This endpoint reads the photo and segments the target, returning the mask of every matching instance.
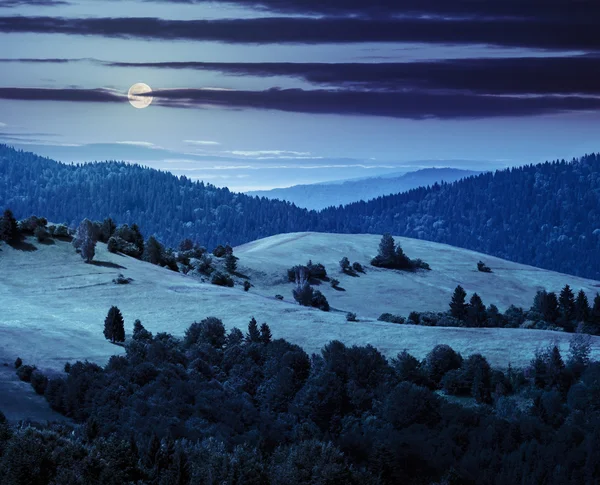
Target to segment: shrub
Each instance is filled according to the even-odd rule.
[[[330,283],[332,288],[337,289],[339,288],[340,281],[334,278],[332,278]]]
[[[251,284],[249,281],[245,280],[243,284],[244,291],[248,292],[252,285]]]
[[[30,377],[30,381],[33,388],[37,394],[44,395],[48,382],[48,378],[44,375],[38,370],[34,370]]]
[[[17,369],[22,366],[22,359],[19,357],[18,356],[14,363],[15,369]]]
[[[435,384],[439,384],[444,376],[448,371],[460,368],[463,360],[460,354],[456,352],[449,346],[445,344],[439,344],[426,356],[425,363],[426,371],[429,377]]]
[[[194,323],[185,331],[184,342],[187,348],[194,345],[204,343],[216,348],[222,348],[226,342],[226,331],[222,321],[220,319],[213,317],[209,317],[199,322]]]
[[[351,267],[349,259],[347,257],[343,257],[342,260],[340,260],[339,264],[342,271],[342,272],[347,273],[350,269],[351,271]]]
[[[364,267],[358,262],[354,262],[352,265],[352,269],[355,269],[353,270],[360,273],[364,273]]]
[[[204,253],[196,264],[196,271],[202,274],[209,275],[213,273],[214,269],[212,265],[212,260],[210,256]]]
[[[129,278],[124,277],[124,275],[122,274],[118,274],[117,278],[116,278],[111,281],[115,284],[128,284],[133,281],[133,279],[128,277]]]
[[[283,300],[284,299],[283,295],[277,294],[276,296],[275,294],[275,299],[279,300]]]
[[[316,290],[315,290],[312,298],[311,305],[316,308],[319,308],[320,310],[328,312],[330,310],[330,306],[326,298],[320,291]]]
[[[389,322],[387,323],[404,324],[405,322],[405,318],[401,316],[390,314],[392,313],[384,313],[379,316],[378,321]]]
[[[49,239],[50,237],[50,233],[42,226],[37,226],[34,232],[34,236],[35,236],[38,242],[43,242]]]
[[[58,224],[60,225],[56,225],[53,233],[53,237],[55,238],[62,239],[66,239],[70,238],[70,235],[69,230],[67,226],[63,224]]]
[[[487,273],[491,273],[492,271],[486,264],[481,261],[480,260],[477,264],[477,267],[478,271]]]
[[[358,322],[356,313],[355,313],[350,312],[346,314],[346,320],[349,322]]]
[[[232,278],[228,275],[222,273],[218,271],[216,271],[213,275],[211,281],[212,284],[220,286],[228,287],[232,287],[234,286],[234,282]]]
[[[16,373],[20,380],[26,382],[30,382],[32,373],[35,369],[35,367],[28,365],[22,365],[17,369]]]
[[[224,257],[226,255],[226,251],[225,247],[219,244],[217,247],[215,247],[212,253],[215,257],[220,258]]]
[[[415,325],[419,325],[420,323],[420,314],[417,312],[413,311],[409,313],[408,319],[409,323],[411,323]]]

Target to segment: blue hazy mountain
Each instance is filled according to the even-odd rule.
[[[331,206],[343,205],[362,200],[370,200],[378,197],[407,191],[419,187],[424,187],[443,182],[451,183],[466,177],[481,173],[475,171],[451,168],[427,168],[412,172],[390,174],[383,176],[315,184],[300,185],[263,191],[251,191],[246,194],[291,202],[299,207],[318,210]]]

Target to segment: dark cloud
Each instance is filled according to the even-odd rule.
[[[563,19],[567,18],[596,16],[600,14],[600,6],[596,0],[435,0],[226,0],[227,3],[245,7],[262,9],[275,12],[301,14],[352,15],[387,16],[394,15],[465,17],[539,19]],[[208,0],[145,0],[152,2],[188,4],[200,4],[213,3]]]
[[[0,8],[14,8],[24,6],[35,6],[40,7],[57,6],[61,6],[68,5],[71,3],[66,1],[60,0],[0,0]]]
[[[78,89],[74,88],[56,89],[32,88],[6,87],[0,87],[0,99],[35,101],[55,101],[78,102],[121,102],[127,99],[123,95],[104,89]]]
[[[444,119],[475,118],[507,116],[525,116],[562,113],[563,112],[600,110],[600,98],[573,96],[552,96],[514,97],[462,94],[435,94],[420,92],[373,92],[348,89],[342,90],[312,90],[271,88],[263,91],[248,91],[200,89],[153,90],[154,104],[182,108],[197,108],[216,107],[236,109],[260,109],[302,113],[371,116],[413,119],[439,118]],[[14,88],[0,88],[0,99],[75,102],[122,102],[127,99],[124,95],[103,89],[46,89]]]
[[[561,97],[557,96],[511,97],[458,94],[435,94],[419,92],[375,92],[351,90],[312,90],[272,88],[268,90],[260,91],[213,90],[203,89],[180,89],[156,91],[152,93],[155,103],[178,107],[194,107],[217,106],[231,108],[251,108],[303,113],[347,115],[364,115],[414,119],[439,118],[446,119],[496,117],[501,116],[523,116],[551,114],[573,111],[588,111],[600,109],[600,99],[575,96]]]
[[[359,87],[369,89],[399,90],[403,89],[454,90],[493,94],[600,94],[600,58],[585,56],[575,57],[502,58],[460,59],[403,63],[223,63],[201,62],[149,62],[145,63],[103,62],[104,65],[120,67],[145,67],[167,69],[189,69],[215,71],[233,75],[245,75],[265,77],[278,76],[296,77],[315,84]]]
[[[229,43],[264,44],[275,43],[306,44],[330,43],[391,42],[416,42],[462,44],[487,44],[491,45],[551,49],[600,50],[600,30],[595,23],[586,19],[570,22],[531,19],[527,21],[515,20],[494,21],[490,20],[452,20],[406,18],[402,19],[316,18],[271,18],[196,20],[169,20],[153,18],[73,18],[0,16],[0,32],[11,33],[23,32],[105,36],[109,37],[172,40],[218,41]]]

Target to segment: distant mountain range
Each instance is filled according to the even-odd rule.
[[[414,188],[430,186],[436,183],[446,182],[450,183],[466,177],[479,174],[480,172],[451,168],[427,168],[413,172],[390,174],[382,176],[345,181],[294,186],[263,191],[255,191],[247,192],[247,195],[263,197],[291,202],[297,206],[311,210],[319,210],[332,206],[344,205],[362,200],[367,201],[378,197],[407,191]]]
[[[290,203],[236,193],[165,172],[120,162],[110,162],[69,165],[0,145],[0,209],[9,207],[19,219],[34,214],[74,226],[87,216],[96,220],[111,217],[118,223],[137,223],[146,237],[154,235],[167,245],[175,246],[186,236],[211,249],[218,243],[236,245],[276,234],[308,231],[338,233],[392,234],[444,243],[543,268],[600,280],[600,155],[591,154],[570,162],[564,160],[482,173],[456,182],[437,184],[317,212],[299,208]]]

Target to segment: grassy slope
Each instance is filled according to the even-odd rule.
[[[201,283],[195,279],[124,256],[109,253],[104,244],[98,244],[95,264],[87,265],[66,241],[44,246],[30,240],[37,250],[23,251],[0,244],[0,363],[13,362],[18,355],[26,362],[46,370],[61,370],[65,362],[86,359],[104,364],[110,356],[124,350],[105,341],[102,334],[104,317],[111,305],[117,305],[124,313],[127,334],[131,332],[134,319],[139,318],[152,332],[165,331],[181,336],[191,322],[210,316],[221,317],[228,328],[237,326],[245,330],[249,318],[254,315],[259,322],[268,321],[275,338],[285,338],[302,346],[308,352],[316,352],[333,338],[349,344],[372,344],[390,358],[405,348],[421,359],[437,343],[446,343],[465,354],[482,352],[494,366],[525,365],[538,347],[555,340],[566,350],[570,335],[551,332],[513,329],[469,329],[417,327],[376,322],[373,317],[386,310],[403,313],[410,308],[424,309],[424,301],[442,310],[457,280],[470,290],[487,278],[493,281],[482,294],[485,302],[500,294],[507,283],[516,298],[530,285],[526,299],[528,303],[536,285],[548,281],[550,289],[563,284],[566,277],[486,257],[496,274],[484,275],[471,270],[480,255],[427,242],[401,240],[408,254],[428,260],[434,270],[430,273],[409,275],[371,269],[359,278],[340,277],[348,292],[339,292],[323,287],[335,308],[358,311],[361,322],[347,323],[343,312],[327,313],[298,306],[290,298],[292,285],[283,283],[275,287],[263,287],[270,277],[260,276],[259,271],[278,276],[287,267],[310,257],[325,264],[333,274],[342,255],[365,263],[378,243],[375,236],[294,234],[274,237],[237,248],[241,268],[252,274],[256,287],[245,293],[238,287],[231,289]],[[135,280],[129,285],[113,285],[112,280],[119,272]],[[600,357],[600,338],[594,338],[594,357]],[[584,281],[569,276],[567,281],[579,289]],[[0,386],[0,393],[15,383],[7,379]],[[272,298],[277,291],[287,297],[283,302]],[[390,289],[385,291],[376,288],[382,281]]]
[[[370,267],[369,262],[377,253],[380,236],[370,235],[341,235],[317,233],[295,233],[273,236],[237,247],[234,252],[239,258],[240,271],[249,275],[258,293],[271,295],[279,293],[290,299],[293,284],[287,282],[286,269],[296,264],[306,264],[308,259],[324,264],[330,277],[340,279],[340,286],[347,291],[336,291],[326,282],[318,287],[326,296],[332,307],[357,313],[359,317],[374,318],[385,312],[407,316],[412,311],[446,311],[456,285],[463,285],[469,296],[474,292],[478,293],[486,305],[496,304],[502,312],[511,304],[525,308],[530,308],[537,289],[559,292],[566,283],[576,292],[583,288],[592,302],[596,292],[600,290],[600,282],[531,267],[448,245],[401,237],[395,238],[409,257],[422,259],[430,264],[432,270],[412,273]],[[338,262],[345,256],[366,266],[366,273],[355,277],[342,274]],[[480,259],[492,268],[492,273],[479,272],[476,265]]]

